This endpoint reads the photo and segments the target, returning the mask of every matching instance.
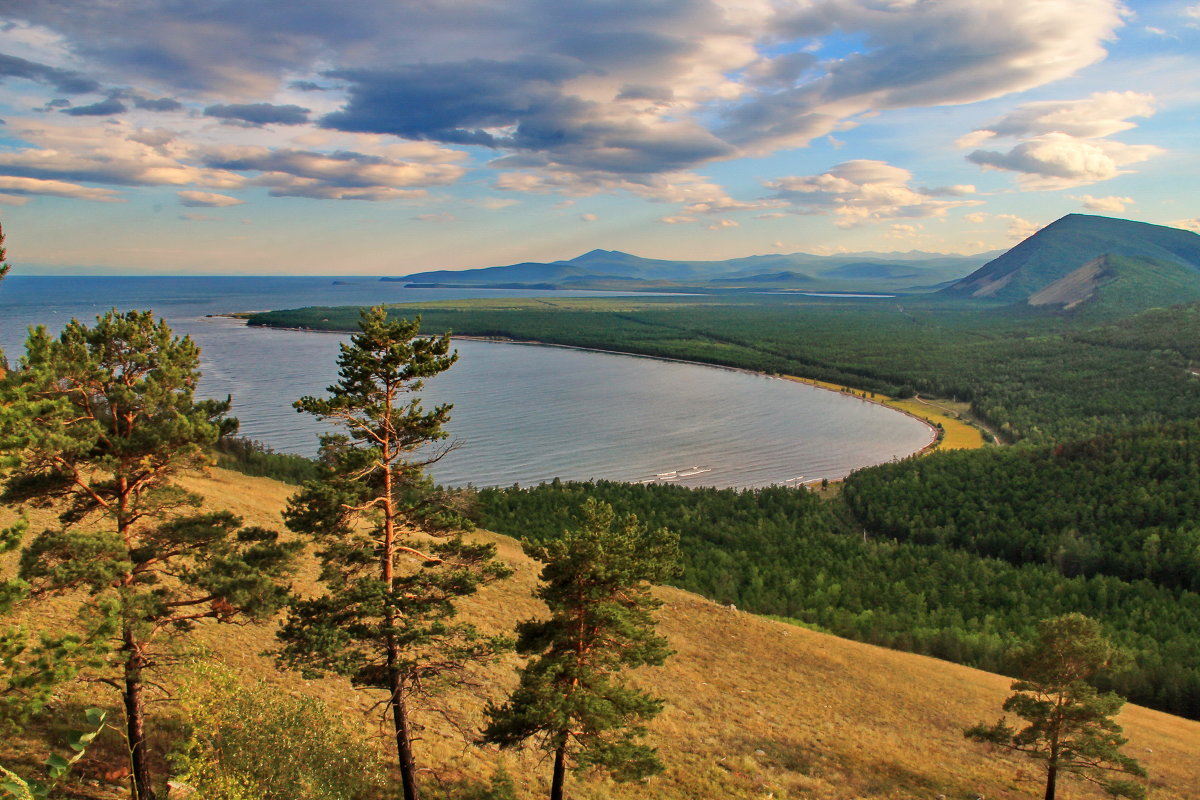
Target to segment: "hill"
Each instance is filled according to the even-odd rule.
[[[856,643],[732,610],[679,590],[661,589],[660,627],[676,652],[664,668],[639,673],[637,680],[666,699],[666,711],[651,725],[651,736],[667,765],[667,772],[646,784],[620,785],[589,777],[572,783],[572,796],[581,800],[644,798],[687,800],[763,797],[829,799],[839,798],[1020,798],[1039,793],[1037,783],[1015,783],[1015,775],[1034,776],[1034,762],[994,754],[962,738],[962,727],[996,718],[1009,681],[999,676],[931,659]],[[1151,795],[1159,800],[1195,800],[1195,776],[1200,774],[1200,724],[1129,705],[1119,718],[1131,740],[1128,749],[1151,771]],[[247,678],[262,676],[288,693],[324,698],[352,714],[363,713],[368,702],[339,680],[307,681],[280,672],[260,653],[272,644],[270,629],[239,627],[205,634],[205,644]],[[511,539],[479,533],[498,543],[501,557],[515,567],[515,578],[491,587],[465,605],[465,612],[486,630],[508,630],[514,621],[541,613],[530,595],[538,569]],[[463,779],[486,779],[500,758],[494,751],[468,746],[439,715],[425,712],[418,756],[438,777],[429,786],[452,787]],[[279,513],[291,487],[215,469],[210,475],[188,479],[188,485],[255,524],[279,526]],[[513,659],[478,677],[480,687],[462,686],[440,699],[471,730],[478,725],[485,695],[495,696],[512,686]],[[503,756],[523,799],[544,793],[549,764],[534,753]],[[83,785],[75,797],[116,797],[119,789]],[[1093,800],[1101,796],[1073,783],[1061,787],[1074,800]],[[0,744],[0,763],[10,763],[13,742]],[[311,571],[296,582],[301,590],[311,585]],[[12,569],[12,556],[0,560],[0,572]],[[94,777],[107,765],[93,762],[88,768]]]
[[[597,249],[568,260],[549,262],[530,262],[478,269],[425,271],[381,280],[447,286],[506,287],[539,284],[544,288],[618,288],[637,290],[669,288],[675,286],[725,288],[735,286],[765,287],[778,286],[783,288],[804,284],[827,290],[907,290],[929,288],[961,277],[990,255],[962,256],[928,253],[865,253],[825,256],[803,253],[765,255],[710,261],[650,259],[618,251]]]
[[[1074,308],[1092,299],[1144,310],[1164,298],[1169,302],[1182,302],[1200,296],[1200,235],[1184,230],[1128,220],[1072,213],[1049,225],[963,279],[940,292],[944,296]],[[1100,288],[1116,281],[1119,285],[1097,292]],[[1176,292],[1183,290],[1185,296],[1179,298]],[[1108,263],[1098,263],[1105,256]]]

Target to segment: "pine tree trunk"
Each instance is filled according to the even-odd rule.
[[[563,794],[565,778],[565,769],[567,742],[565,736],[556,749],[551,791],[550,800],[563,800]]]
[[[1044,800],[1055,800],[1056,787],[1057,767],[1055,763],[1051,762],[1048,767],[1047,778],[1046,791],[1044,796]]]
[[[142,691],[141,673],[143,659],[137,648],[131,631],[126,630],[124,634],[125,647],[129,653],[124,668],[124,676],[125,688],[123,694],[127,727],[127,737],[130,754],[132,788],[134,800],[155,800],[148,761],[148,750],[145,735],[144,706]]]
[[[398,754],[398,760],[404,796],[405,800],[418,800],[419,795],[415,777],[416,770],[411,745],[411,733],[409,727],[400,674],[393,666],[395,660],[394,645],[389,643],[389,675],[393,721]]]

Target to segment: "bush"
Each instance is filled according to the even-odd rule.
[[[181,691],[181,706],[189,735],[181,749],[172,757],[177,779],[193,788],[201,800],[353,800],[380,795],[387,781],[376,739],[361,724],[316,698],[295,696],[263,682],[245,683],[224,666],[199,665]]]

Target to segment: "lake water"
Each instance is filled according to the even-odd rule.
[[[663,476],[684,485],[751,487],[841,477],[854,469],[911,454],[931,441],[930,429],[916,420],[865,401],[793,382],[705,366],[552,347],[455,340],[461,359],[450,371],[430,381],[422,395],[427,404],[454,403],[449,429],[459,445],[430,471],[444,485],[528,485],[558,477],[565,480],[607,479],[633,481]],[[410,302],[470,297],[529,296],[529,291],[414,289],[376,279],[286,278],[49,277],[13,275],[0,284],[0,347],[16,362],[29,324],[44,324],[55,332],[73,317],[90,321],[108,309],[153,308],[177,333],[190,335],[202,348],[200,393],[217,398],[232,395],[242,434],[278,450],[313,455],[320,423],[291,409],[291,402],[302,395],[320,395],[336,377],[336,356],[342,335],[253,328],[230,318],[206,316],[226,312],[307,306]]]

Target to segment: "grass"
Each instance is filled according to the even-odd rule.
[[[663,668],[636,672],[635,680],[667,699],[665,712],[649,727],[668,770],[646,784],[619,785],[594,775],[570,780],[569,791],[576,800],[775,798],[822,800],[872,798],[965,800],[979,794],[991,799],[1041,796],[1038,781],[1013,782],[1018,773],[1036,778],[1036,763],[994,753],[961,737],[964,726],[996,719],[1010,682],[1005,678],[926,657],[877,648],[733,610],[679,590],[664,588],[660,627],[676,652]],[[502,759],[522,798],[545,796],[550,764],[537,752],[506,754],[466,744],[452,726],[427,706],[416,714],[422,726],[416,752],[430,788],[488,779]],[[1200,764],[1200,723],[1129,705],[1119,718],[1132,742],[1126,749],[1148,768],[1154,800],[1195,800]],[[304,681],[295,674],[279,672],[264,652],[273,645],[271,626],[210,626],[198,637],[205,647],[249,680],[264,678],[284,692],[320,698],[351,715],[365,714],[374,697],[365,697],[340,680]],[[497,543],[500,557],[515,568],[514,578],[490,587],[463,604],[464,613],[486,631],[508,631],[515,621],[542,613],[531,594],[539,569],[513,540],[484,532],[477,535]],[[187,486],[252,523],[280,527],[279,513],[292,488],[269,480],[216,470],[186,479]],[[501,697],[513,684],[514,655],[475,678],[476,687],[462,686],[441,696],[439,705],[469,731],[479,729],[485,699]],[[45,753],[45,745],[30,738],[0,743],[0,764]],[[82,783],[72,789],[77,798],[119,797],[120,787]],[[61,621],[67,616],[63,604],[46,604],[28,611],[31,622]],[[1099,796],[1079,783],[1059,786],[1063,800],[1098,800]],[[310,563],[295,580],[298,591],[313,591],[316,566]],[[114,765],[97,759],[84,766],[84,778],[92,781]],[[11,555],[0,561],[0,575],[10,575],[16,563]],[[154,714],[160,719],[171,716],[171,704],[156,704]],[[89,698],[113,706],[116,697],[105,694]],[[0,510],[0,525],[11,519],[10,510]],[[107,758],[119,762],[119,748],[112,747]],[[158,748],[170,746],[162,736]]]

